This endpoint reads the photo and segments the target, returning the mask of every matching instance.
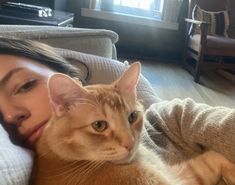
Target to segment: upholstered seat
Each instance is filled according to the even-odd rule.
[[[231,38],[215,36],[207,35],[206,46],[205,51],[208,55],[216,50],[217,50],[218,54],[222,53],[226,53],[226,55],[229,55],[234,56],[235,48],[235,39],[231,39]],[[193,49],[195,50],[199,50],[200,46],[200,39],[201,35],[197,34],[190,37],[189,40],[188,46]]]

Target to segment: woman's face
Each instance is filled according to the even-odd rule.
[[[35,61],[27,58],[15,56],[1,54],[0,57],[0,112],[6,128],[13,128],[17,130],[17,138],[29,145],[33,146],[40,137],[44,127],[50,118],[52,114],[51,105],[50,107],[47,89],[47,81],[50,76],[56,72],[46,66]]]

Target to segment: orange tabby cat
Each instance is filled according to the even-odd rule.
[[[171,167],[164,164],[158,156],[140,142],[140,138],[143,121],[143,110],[141,104],[137,101],[136,90],[140,72],[140,63],[135,63],[129,67],[127,71],[116,81],[109,85],[92,85],[83,87],[77,82],[65,75],[61,74],[56,74],[50,78],[48,85],[51,102],[54,114],[45,129],[37,145],[37,151],[38,155],[35,162],[35,168],[32,180],[32,184],[37,185],[159,185],[187,185],[215,184],[223,176],[229,184],[235,184],[235,166],[227,160],[221,155],[211,151],[203,154],[193,159],[178,166]]]

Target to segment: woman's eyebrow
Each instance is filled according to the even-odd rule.
[[[20,68],[15,68],[9,71],[2,79],[1,81],[0,79],[0,86],[4,86],[10,79],[13,75],[20,71],[27,68],[22,67],[18,67]]]

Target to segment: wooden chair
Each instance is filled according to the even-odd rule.
[[[228,69],[235,70],[235,39],[231,38],[231,36],[235,36],[235,25],[231,25],[235,23],[235,8],[228,9],[232,6],[231,5],[229,0],[188,0],[188,16],[185,20],[187,24],[186,27],[186,31],[185,44],[183,58],[183,67],[187,69],[194,77],[194,81],[198,83],[202,71],[206,69]],[[211,23],[204,21],[192,19],[192,12],[195,6],[196,4],[202,9],[207,11],[214,12],[225,10],[229,11],[230,24],[228,33],[229,33],[228,37],[211,35],[208,34]],[[200,33],[196,34],[194,31],[195,26],[198,26]]]

